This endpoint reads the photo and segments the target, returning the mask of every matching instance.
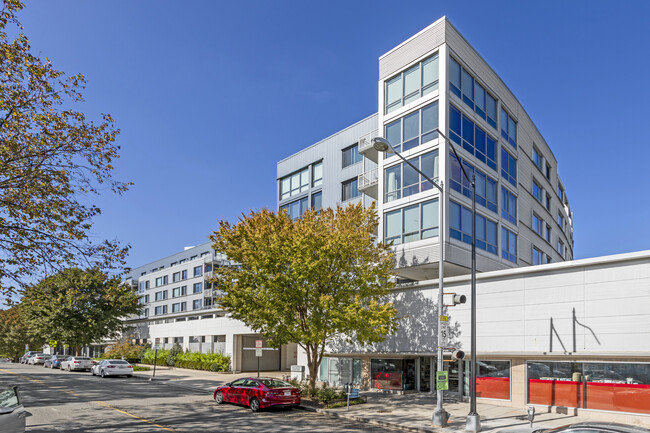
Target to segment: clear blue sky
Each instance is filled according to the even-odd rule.
[[[650,249],[650,203],[648,169],[650,158],[650,86],[647,77],[650,66],[650,1],[607,2],[601,1],[326,1],[99,1],[31,0],[20,16],[34,49],[51,59],[55,67],[68,73],[84,73],[88,80],[84,110],[87,114],[110,113],[117,121],[122,156],[117,165],[116,178],[136,183],[123,197],[105,196],[97,200],[103,212],[93,228],[93,237],[117,239],[133,245],[128,264],[135,267],[206,241],[220,218],[235,221],[242,212],[275,206],[277,161],[377,111],[378,57],[445,14],[514,92],[554,151],[575,217],[575,259]]]

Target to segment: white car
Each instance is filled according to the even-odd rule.
[[[90,371],[92,366],[92,362],[91,358],[87,357],[79,356],[68,356],[65,360],[61,362],[60,366],[61,370],[68,370],[66,371],[79,370]]]
[[[123,375],[129,377],[131,377],[133,373],[133,368],[131,364],[126,361],[122,360],[110,359],[106,359],[108,360],[103,360],[99,363],[93,366],[91,370],[92,375],[98,375],[102,377]]]
[[[51,355],[49,355],[41,353],[36,353],[29,358],[27,363],[30,365],[44,364],[44,363],[47,359],[51,358]]]
[[[11,433],[21,433],[25,432],[26,426],[26,416],[27,414],[19,399],[16,386],[0,389],[0,431]]]

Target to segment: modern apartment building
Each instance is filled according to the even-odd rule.
[[[477,268],[481,272],[570,260],[573,256],[573,218],[564,186],[558,174],[558,164],[550,148],[516,98],[499,77],[453,26],[442,18],[379,58],[378,113],[367,118],[279,162],[277,166],[278,184],[278,209],[287,209],[294,219],[309,207],[320,208],[360,201],[367,205],[374,200],[381,216],[377,239],[394,244],[397,257],[397,272],[402,281],[427,280],[438,276],[440,241],[444,244],[445,276],[463,275],[469,273],[472,230],[472,187],[460,168],[475,179]],[[428,176],[443,185],[444,194],[394,154],[384,154],[373,149],[372,138],[377,136],[387,138],[393,148]],[[453,144],[461,160],[451,150]]]
[[[176,342],[184,349],[205,353],[223,353],[231,356],[231,369],[235,371],[253,371],[257,369],[257,358],[255,354],[256,341],[264,339],[241,322],[233,319],[219,306],[219,299],[223,294],[208,283],[216,267],[233,265],[225,256],[214,251],[209,242],[193,247],[189,247],[173,255],[133,269],[125,278],[140,295],[143,306],[142,316],[128,320],[136,343],[160,344],[163,349],[170,349]],[[268,347],[263,341],[263,355],[259,362],[261,370],[286,370],[296,363],[296,344],[286,345],[277,350]]]
[[[309,206],[317,209],[355,202],[376,203],[379,214],[378,241],[393,242],[398,285],[391,298],[403,319],[396,335],[368,348],[336,341],[328,347],[328,357],[322,362],[319,379],[334,385],[351,381],[366,388],[429,392],[433,390],[436,362],[439,261],[442,242],[445,291],[469,295],[473,218],[476,226],[478,285],[478,396],[508,405],[565,406],[578,410],[623,412],[619,420],[648,424],[650,401],[650,346],[645,342],[647,315],[638,310],[650,302],[641,290],[649,281],[647,252],[573,262],[573,216],[553,152],[511,90],[447,19],[443,17],[379,58],[378,105],[377,113],[277,163],[277,206],[297,219]],[[452,346],[470,354],[469,305],[445,308],[451,322]],[[468,395],[469,362],[444,362],[450,378],[450,393]],[[395,154],[378,152],[373,146],[373,137],[387,138],[393,149],[443,187],[442,193]],[[462,168],[475,181],[476,211],[472,216],[472,184],[464,177]],[[635,317],[617,321],[612,316],[624,315],[630,302],[634,304]],[[306,359],[299,351],[297,364],[306,365]],[[612,302],[608,296],[615,292],[621,297]]]

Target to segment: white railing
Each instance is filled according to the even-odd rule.
[[[358,188],[360,190],[378,183],[378,168],[376,168],[363,173],[358,176]]]

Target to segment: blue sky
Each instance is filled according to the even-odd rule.
[[[19,16],[34,50],[51,59],[55,67],[68,73],[85,73],[88,83],[83,111],[94,118],[107,111],[116,119],[122,151],[115,175],[119,179],[136,183],[124,196],[102,196],[96,200],[103,212],[91,232],[95,239],[117,239],[132,245],[129,266],[138,266],[206,241],[220,219],[235,221],[240,214],[264,207],[275,208],[277,161],[377,111],[378,57],[445,14],[517,96],[555,154],[575,218],[575,259],[650,249],[650,233],[647,165],[650,158],[650,88],[646,76],[650,67],[650,2],[558,1],[528,2],[502,1],[235,1],[101,1],[31,0]]]

